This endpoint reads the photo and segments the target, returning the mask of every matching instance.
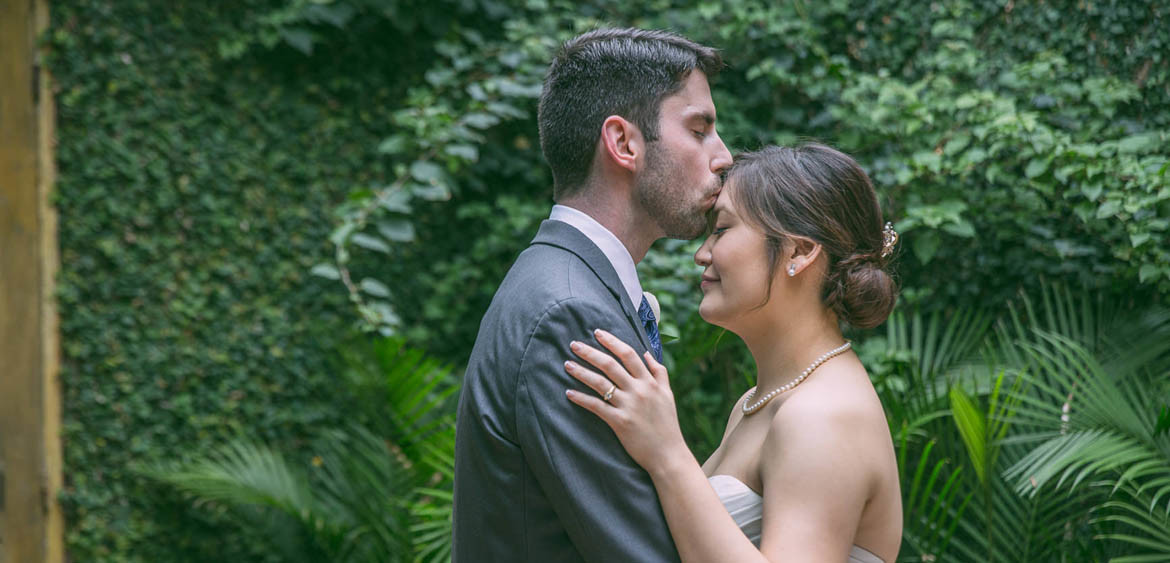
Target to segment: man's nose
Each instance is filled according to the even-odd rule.
[[[711,171],[717,174],[721,174],[727,170],[731,165],[733,161],[733,157],[721,138],[719,137],[717,151],[711,161]]]

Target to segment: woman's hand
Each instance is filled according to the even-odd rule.
[[[648,472],[664,467],[680,455],[691,456],[680,431],[675,403],[669,384],[667,370],[647,352],[640,358],[634,349],[609,333],[599,329],[594,331],[595,337],[614,357],[583,343],[574,341],[570,345],[571,350],[583,360],[603,373],[598,373],[573,361],[565,361],[565,368],[568,373],[595,391],[598,397],[568,389],[567,396],[569,400],[602,418],[614,431],[629,454]]]

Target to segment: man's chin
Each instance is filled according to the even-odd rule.
[[[692,240],[697,238],[705,232],[707,227],[707,221],[705,216],[701,216],[702,220],[694,225],[687,225],[686,229],[672,229],[675,232],[667,233],[667,238],[682,240]]]
[[[697,210],[693,216],[695,219],[691,227],[689,236],[684,239],[690,240],[703,235],[707,230],[709,226],[709,217],[711,206],[705,206]]]

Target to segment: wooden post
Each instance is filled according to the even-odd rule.
[[[54,285],[58,264],[56,215],[49,199],[54,177],[53,156],[54,115],[48,73],[41,67],[37,37],[48,25],[48,0],[0,0],[0,563],[60,563],[64,561],[64,522],[56,497],[62,485],[62,459],[60,439],[59,347]]]

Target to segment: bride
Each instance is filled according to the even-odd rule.
[[[566,361],[567,372],[597,392],[598,396],[567,390],[568,399],[602,418],[615,432],[628,452],[651,476],[682,561],[710,563],[772,561],[881,563],[894,561],[899,550],[903,520],[897,465],[882,406],[865,369],[842,336],[840,322],[867,329],[884,322],[896,300],[896,285],[884,269],[898,237],[889,224],[883,229],[880,209],[869,178],[851,158],[825,145],[809,144],[795,148],[771,147],[737,158],[714,210],[713,230],[695,255],[695,263],[703,267],[701,317],[742,337],[757,366],[757,386],[747,391],[732,409],[720,447],[700,467],[682,437],[666,369],[649,354],[639,358],[633,349],[603,330],[594,331],[599,344],[613,354],[576,341],[571,350],[593,368]]]

